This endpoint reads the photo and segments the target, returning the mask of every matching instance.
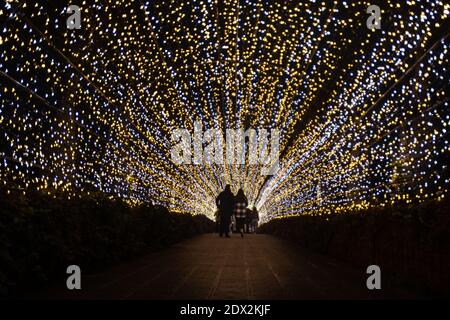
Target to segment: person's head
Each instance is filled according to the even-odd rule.
[[[252,210],[255,211],[257,211],[256,206],[253,206]]]
[[[237,195],[239,196],[243,196],[244,194],[244,192],[242,188],[241,187],[238,191]]]
[[[230,184],[226,184],[225,189],[223,189],[227,192],[231,192],[231,189]]]

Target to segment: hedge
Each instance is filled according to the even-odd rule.
[[[101,194],[92,195],[70,200],[47,195],[37,192],[8,192],[0,189],[0,296],[14,296],[25,290],[43,286],[60,277],[64,277],[67,266],[71,264],[82,265],[85,272],[94,272],[113,264],[158,249],[166,247],[183,239],[199,234],[214,231],[214,223],[204,215],[172,214],[164,207],[147,203],[132,208],[120,200],[111,200]]]
[[[394,283],[431,296],[450,296],[450,202],[446,200],[441,202],[433,201],[414,206],[408,206],[373,208],[363,211],[351,212],[322,216],[318,215],[300,216],[272,220],[259,228],[258,232],[272,234],[292,240],[307,248],[348,262],[359,267],[366,267],[373,264],[379,265],[384,275]]]

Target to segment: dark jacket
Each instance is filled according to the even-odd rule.
[[[234,196],[232,192],[228,190],[225,190],[220,193],[216,199],[216,204],[221,214],[227,213],[227,214],[231,215],[232,213],[234,202]]]
[[[259,221],[259,214],[256,208],[255,207],[253,211],[252,209],[252,218],[255,220]]]
[[[253,218],[253,211],[249,208],[247,208],[246,213],[246,224],[250,224],[252,222]]]

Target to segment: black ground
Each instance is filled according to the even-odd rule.
[[[367,270],[359,270],[325,256],[318,255],[298,247],[293,244],[270,235],[246,235],[243,240],[237,235],[232,235],[231,239],[221,238],[212,234],[206,234],[179,243],[165,250],[147,255],[137,260],[116,266],[102,273],[87,275],[82,274],[82,290],[68,291],[63,281],[43,291],[32,294],[30,298],[57,299],[238,299],[347,299],[418,298],[409,292],[388,286],[382,276],[382,289],[373,291],[366,288]]]

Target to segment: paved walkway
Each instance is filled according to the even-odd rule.
[[[71,291],[65,289],[65,281],[37,295],[42,298],[133,299],[355,299],[412,297],[401,291],[390,289],[382,282],[382,290],[372,292],[366,288],[366,278],[365,269],[355,269],[330,258],[307,251],[291,243],[269,235],[246,235],[243,239],[235,234],[229,239],[207,234],[184,241],[160,252],[152,253],[134,261],[116,266],[102,273],[91,275],[82,275],[82,289]]]

